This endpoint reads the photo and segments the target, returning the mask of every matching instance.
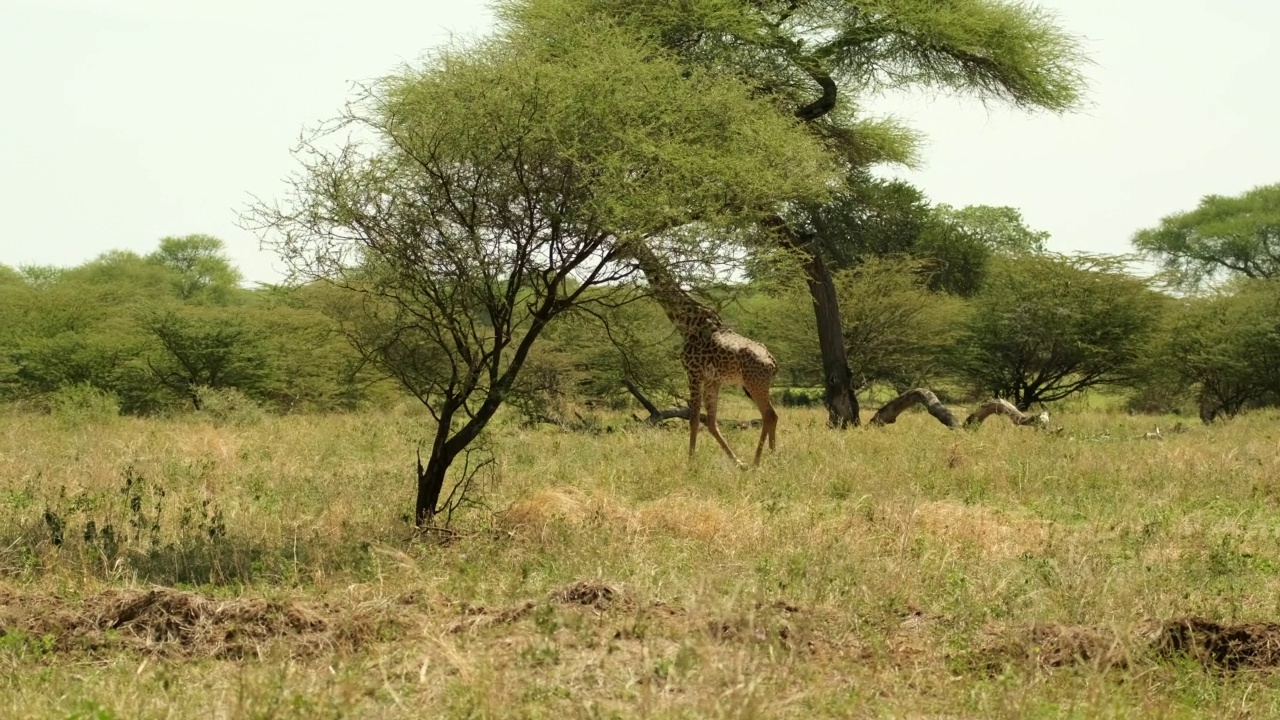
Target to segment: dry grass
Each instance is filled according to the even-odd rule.
[[[28,415],[0,415],[0,715],[7,717],[824,717],[1268,716],[1280,711],[1280,600],[1279,418],[1265,413],[1144,441],[1153,420],[1096,412],[1055,416],[1069,430],[1057,435],[991,422],[975,432],[953,433],[915,412],[889,428],[827,432],[818,412],[788,411],[779,432],[780,450],[755,471],[738,472],[709,441],[689,465],[683,432],[625,427],[597,436],[503,426],[490,436],[499,461],[482,480],[487,511],[469,511],[449,542],[414,541],[410,526],[413,450],[426,422],[416,414],[267,418],[245,424],[122,419],[88,424]],[[725,433],[741,453],[755,442],[750,430]]]

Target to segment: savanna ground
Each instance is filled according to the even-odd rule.
[[[412,452],[426,421],[414,413],[156,420],[0,414],[0,716],[113,718],[440,717],[1242,717],[1280,714],[1280,633],[1263,623],[1279,620],[1280,416],[1263,412],[1211,427],[1111,412],[1081,407],[1055,416],[1061,434],[1017,427],[993,417],[977,432],[951,432],[918,411],[887,428],[829,432],[817,410],[784,410],[779,449],[757,471],[736,471],[709,439],[690,466],[683,426],[658,430],[623,424],[597,435],[503,425],[491,437],[497,463],[480,474],[486,509],[464,510],[455,520],[456,535],[411,539]],[[755,429],[726,433],[742,455],[754,448]],[[744,401],[722,414],[750,417]],[[1163,440],[1141,438],[1159,422]]]

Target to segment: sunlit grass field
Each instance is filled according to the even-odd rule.
[[[1263,623],[1280,620],[1280,415],[1260,412],[1216,426],[1081,407],[1054,415],[1059,432],[1017,427],[993,417],[976,431],[951,431],[913,411],[888,428],[827,431],[822,411],[783,409],[778,448],[757,470],[737,471],[707,435],[690,464],[684,425],[660,429],[606,417],[595,434],[501,423],[486,441],[497,462],[477,478],[480,507],[460,510],[449,532],[416,539],[410,525],[415,444],[428,436],[427,420],[413,412],[324,416],[140,419],[14,413],[0,416],[0,717],[112,718],[741,717],[1259,717],[1280,715],[1280,633]],[[758,430],[725,430],[738,455],[750,458]],[[721,421],[752,417],[747,403],[736,397]]]

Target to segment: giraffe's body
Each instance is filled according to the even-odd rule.
[[[628,249],[638,262],[653,290],[655,298],[684,338],[681,359],[689,380],[690,430],[689,456],[695,452],[701,412],[705,405],[708,430],[735,463],[741,464],[720,433],[716,419],[720,388],[725,385],[741,387],[757,405],[762,415],[762,429],[755,456],[755,464],[759,464],[766,439],[771,450],[776,449],[776,427],[778,416],[770,399],[770,387],[777,368],[776,362],[764,345],[749,339],[728,328],[713,310],[703,305],[682,289],[659,259],[647,248],[637,245]]]

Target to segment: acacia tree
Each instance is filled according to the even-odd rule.
[[[175,395],[191,402],[193,410],[202,410],[201,388],[234,388],[253,395],[271,373],[267,365],[266,340],[261,330],[244,321],[240,314],[201,308],[169,308],[148,313],[141,324],[155,346],[144,361],[152,380]]]
[[[878,258],[908,255],[921,260],[920,267],[930,289],[965,296],[972,295],[980,287],[984,270],[993,250],[983,235],[956,221],[944,209],[931,207],[920,189],[900,180],[882,180],[859,168],[853,172],[829,202],[806,208],[798,224],[820,241],[827,266],[834,271],[849,269]],[[851,338],[845,336],[846,347],[851,345]]]
[[[427,464],[420,470],[415,517],[421,527],[436,513],[446,472],[476,439],[508,396],[535,343],[552,321],[585,304],[606,302],[633,269],[616,261],[622,246],[697,220],[707,229],[752,225],[775,204],[820,196],[833,175],[817,143],[739,81],[681,67],[656,46],[603,22],[583,22],[551,45],[512,32],[475,45],[442,51],[422,67],[408,68],[369,87],[329,129],[347,131],[346,141],[330,133],[301,145],[302,166],[287,201],[256,205],[249,218],[302,279],[322,279],[351,291],[331,306],[360,356],[402,384],[429,409],[436,423]]]
[[[1159,261],[1178,286],[1192,290],[1211,280],[1231,276],[1259,279],[1280,278],[1280,183],[1255,188],[1235,197],[1212,195],[1205,196],[1194,211],[1177,213],[1164,217],[1158,226],[1138,231],[1131,240],[1135,246],[1149,258]]]
[[[994,253],[1008,255],[1046,252],[1049,233],[1027,227],[1020,211],[1013,207],[978,205],[956,208],[947,204],[939,204],[933,208],[933,212],[940,221],[978,240]]]
[[[1083,88],[1079,43],[1059,29],[1048,12],[1024,3],[1005,0],[745,0],[511,0],[497,7],[500,19],[555,44],[576,25],[602,15],[675,52],[689,65],[748,80],[759,94],[800,121],[848,170],[883,161],[907,161],[911,156],[913,135],[895,124],[862,119],[850,99],[888,89],[935,88],[1025,108],[1063,112],[1077,105]],[[829,420],[836,427],[858,424],[858,408],[843,340],[837,292],[823,255],[843,238],[820,237],[806,227],[804,209],[812,204],[780,205],[762,224],[774,231],[782,246],[798,255],[812,296],[823,362]]]
[[[179,237],[166,237],[160,240],[158,249],[147,256],[147,260],[174,273],[172,285],[179,298],[184,301],[202,299],[218,303],[225,302],[238,286],[242,276],[226,256],[224,243],[220,239],[207,235],[195,234]]]
[[[1169,314],[1167,326],[1158,341],[1151,361],[1175,377],[1180,385],[1194,390],[1202,420],[1208,423],[1221,416],[1232,416],[1246,408],[1276,403],[1280,398],[1280,283],[1273,281],[1246,281],[1233,284],[1232,292],[1218,292],[1206,297],[1183,298],[1176,311]]]
[[[1118,259],[1082,256],[1066,257],[1045,254],[995,258],[983,290],[974,298],[972,314],[959,341],[958,371],[978,390],[1011,400],[1023,412],[1036,403],[1058,401],[1089,387],[1131,384],[1161,309],[1160,297],[1141,280],[1127,274]]]

